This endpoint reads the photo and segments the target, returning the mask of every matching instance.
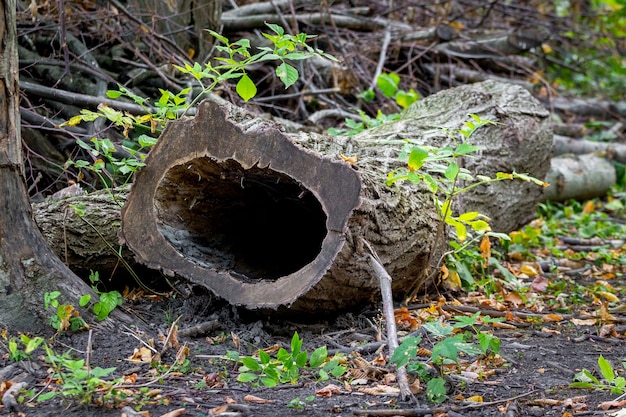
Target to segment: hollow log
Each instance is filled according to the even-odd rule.
[[[208,288],[231,303],[255,309],[291,306],[291,311],[328,312],[360,305],[376,296],[378,287],[359,246],[362,237],[374,247],[393,279],[396,297],[424,284],[432,262],[438,260],[442,247],[434,245],[438,221],[429,192],[423,187],[406,182],[389,188],[385,184],[387,173],[398,167],[399,139],[421,139],[440,146],[450,136],[432,131],[434,126],[459,129],[469,112],[502,123],[485,129],[473,139],[485,146],[479,163],[466,161],[466,166],[524,172],[543,178],[548,169],[551,140],[547,113],[523,88],[487,82],[441,93],[408,112],[401,121],[348,138],[333,138],[312,134],[287,135],[275,124],[250,116],[234,106],[206,102],[200,105],[196,119],[185,119],[169,124],[138,175],[122,212],[122,238],[140,262],[171,275],[176,274]],[[510,219],[494,218],[500,229],[518,225],[532,215],[542,192],[525,183],[509,183],[499,195],[490,188],[472,193],[476,197],[500,200],[485,205]],[[358,157],[355,165],[342,161],[341,155]],[[527,149],[538,153],[529,163]],[[465,205],[475,202],[469,196],[461,202]],[[515,210],[510,211],[509,201],[520,206]]]
[[[293,304],[293,311],[332,311],[361,304],[376,293],[377,281],[369,272],[367,261],[358,254],[357,238],[362,237],[379,247],[390,271],[396,278],[398,291],[419,279],[426,267],[437,227],[436,214],[424,189],[410,184],[402,185],[403,193],[384,187],[384,177],[396,160],[395,155],[377,158],[379,166],[369,172],[341,160],[338,153],[330,157],[315,153],[297,144],[274,124],[251,116],[232,106],[206,102],[200,105],[197,117],[169,124],[146,160],[146,165],[137,176],[122,212],[122,233],[124,241],[142,263],[171,275],[177,274],[210,289],[233,304],[254,308],[276,308]],[[309,140],[333,141],[325,136],[310,136]]]

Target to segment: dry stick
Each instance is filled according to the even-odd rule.
[[[93,331],[91,328],[88,333],[88,340],[86,349],[85,354],[85,365],[88,370],[90,369],[90,362],[92,354],[92,335]]]
[[[170,327],[170,329],[166,338],[163,342],[163,347],[160,353],[161,357],[162,357],[167,350],[168,348],[168,343],[170,343],[175,329],[176,329],[177,324],[182,317],[182,315],[181,315],[174,321]]]
[[[383,266],[377,254],[371,245],[365,239],[361,238],[361,240],[368,253],[370,263],[375,275],[379,281],[383,306],[383,312],[386,323],[387,337],[390,358],[395,350],[399,346],[395,322],[393,300],[391,285],[392,279]],[[417,405],[417,400],[411,392],[405,366],[401,366],[396,369],[401,398],[404,402],[411,398]]]
[[[370,89],[372,89],[376,86],[377,82],[377,78],[381,75],[384,65],[387,53],[387,50],[391,40],[391,35],[390,26],[386,26],[382,46],[380,51],[378,63],[373,77],[370,84]]]

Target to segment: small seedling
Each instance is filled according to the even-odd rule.
[[[22,334],[19,338],[24,348],[22,349],[19,348],[17,339],[11,338],[8,342],[9,360],[13,362],[17,362],[28,359],[31,359],[33,353],[44,341],[44,339],[40,337],[34,337],[32,338],[26,335]]]
[[[500,339],[488,332],[480,331],[476,326],[481,314],[478,312],[471,316],[454,316],[454,324],[446,326],[438,322],[427,322],[422,326],[434,339],[438,340],[433,347],[430,360],[439,369],[444,369],[442,365],[450,363],[458,363],[460,352],[470,356],[497,354],[500,348]],[[407,366],[407,371],[416,373],[420,380],[428,381],[426,395],[431,402],[438,403],[442,402],[446,399],[445,380],[441,377],[434,377],[426,371],[425,364],[416,360],[422,338],[418,336],[405,338],[397,349],[396,348],[390,360],[396,367]],[[503,318],[493,319],[485,315],[481,320],[484,324],[503,321]],[[472,330],[461,333],[459,331],[466,328]]]
[[[287,405],[289,408],[301,410],[305,408],[307,404],[312,402],[316,399],[315,398],[314,396],[307,396],[303,402],[300,398],[295,398],[290,401]]]
[[[621,395],[626,393],[626,379],[621,376],[616,376],[615,372],[610,362],[608,362],[601,354],[598,359],[598,366],[603,378],[602,380],[593,375],[591,371],[584,369],[573,377],[575,381],[569,385],[572,388],[576,388],[602,390],[607,390],[614,394]],[[626,362],[622,362],[622,366],[626,369]]]
[[[50,307],[52,307],[54,312],[50,319],[51,326],[59,332],[62,332],[67,330],[78,331],[89,327],[80,315],[73,305],[59,303],[58,297],[62,294],[58,291],[44,293],[44,306],[46,310]]]
[[[269,387],[287,383],[295,383],[300,379],[302,370],[316,373],[318,381],[325,381],[333,377],[337,378],[346,372],[346,367],[340,364],[339,357],[328,358],[326,346],[315,349],[309,357],[308,353],[302,350],[302,342],[296,331],[291,341],[291,353],[283,348],[279,348],[275,359],[263,350],[258,350],[258,357],[249,356],[240,358],[237,352],[229,352],[225,358],[243,363],[236,381],[243,382],[259,383]]]
[[[46,352],[46,360],[50,365],[52,372],[51,378],[54,383],[51,391],[44,393],[37,397],[39,403],[59,396],[68,401],[77,401],[83,404],[105,404],[118,399],[118,393],[115,389],[115,384],[122,382],[122,378],[109,381],[102,379],[109,376],[117,368],[88,368],[83,359],[73,359],[69,352],[59,355],[46,345],[43,346]]]

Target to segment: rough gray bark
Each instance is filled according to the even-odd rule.
[[[121,207],[126,199],[128,189],[115,189],[110,191],[103,190],[86,195],[75,196],[62,199],[51,198],[45,201],[33,205],[34,217],[46,240],[58,256],[78,275],[84,279],[88,278],[91,270],[99,272],[103,278],[109,277],[116,271],[123,272],[117,256],[114,252],[120,248],[118,235],[121,221],[120,216]],[[128,261],[132,261],[132,254],[126,247],[122,247],[121,255]],[[73,205],[84,206],[84,213],[82,218],[74,211]]]
[[[49,313],[43,311],[43,296],[46,291],[61,290],[63,301],[76,301],[80,295],[90,292],[90,288],[70,271],[49,248],[33,221],[23,174],[19,121],[18,66],[15,22],[16,4],[14,0],[0,2],[0,299],[2,306],[0,310],[0,327],[25,331],[36,331],[44,327]]]
[[[444,91],[413,104],[405,113],[401,120],[366,131],[353,138],[359,145],[380,146],[391,141],[408,140],[433,146],[442,146],[450,144],[450,137],[443,133],[442,127],[449,131],[457,131],[472,113],[499,124],[482,127],[468,141],[483,148],[475,156],[463,159],[463,165],[474,174],[492,176],[498,172],[510,172],[527,173],[542,180],[549,170],[552,151],[552,132],[547,110],[522,87],[493,81],[485,81]],[[505,232],[515,230],[533,218],[536,204],[542,200],[543,189],[534,184],[518,181],[502,181],[479,187],[459,196],[457,209],[462,212],[477,210],[491,218],[490,226],[496,231]]]

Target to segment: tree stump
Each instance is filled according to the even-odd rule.
[[[516,86],[486,82],[441,93],[423,100],[407,112],[401,121],[350,138],[305,134],[288,136],[275,124],[253,117],[234,106],[203,102],[195,119],[185,119],[169,124],[137,177],[122,213],[122,238],[140,262],[171,275],[177,274],[216,293],[233,304],[253,309],[290,307],[290,311],[329,312],[361,305],[378,296],[377,279],[372,275],[361,248],[361,238],[372,244],[392,278],[395,296],[402,296],[429,277],[430,261],[437,261],[447,239],[434,246],[438,220],[430,195],[424,188],[407,182],[388,187],[384,184],[388,173],[399,166],[399,146],[388,146],[389,140],[417,138],[439,146],[448,136],[434,132],[437,128],[459,129],[469,112],[502,124],[482,129],[472,140],[486,148],[473,164],[468,159],[465,166],[524,172],[542,179],[549,167],[551,134],[546,112],[527,92]],[[475,191],[461,201],[465,210],[468,204],[483,203],[502,231],[530,219],[542,192],[525,183],[501,183],[499,194],[493,186]],[[359,158],[353,166],[342,160],[340,154]],[[527,149],[538,153],[529,159]],[[514,203],[515,211],[507,212]],[[479,199],[500,200],[483,202]]]

